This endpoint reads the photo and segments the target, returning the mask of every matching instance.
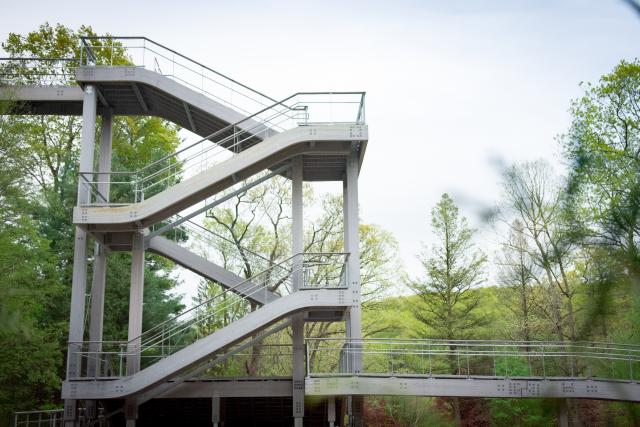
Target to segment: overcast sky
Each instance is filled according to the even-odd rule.
[[[529,159],[546,158],[561,168],[556,136],[567,129],[569,101],[580,95],[579,82],[595,80],[622,59],[631,60],[637,56],[640,39],[640,18],[623,0],[387,1],[165,1],[57,2],[0,0],[2,15],[1,40],[10,32],[26,33],[46,21],[76,28],[82,24],[91,25],[98,34],[147,36],[279,99],[297,91],[366,90],[370,140],[360,179],[361,215],[364,221],[379,224],[397,237],[405,266],[414,274],[419,270],[415,257],[422,242],[429,242],[428,212],[443,192],[449,192],[460,205],[462,211],[476,227],[484,227],[479,212],[494,205],[500,196],[499,165]],[[480,243],[491,252],[490,235],[483,232]]]

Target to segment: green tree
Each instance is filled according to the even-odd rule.
[[[478,294],[472,291],[475,287],[482,283],[486,256],[474,247],[473,240],[474,230],[468,226],[466,218],[460,217],[458,209],[451,197],[445,193],[431,212],[431,225],[436,241],[429,254],[426,250],[419,257],[425,272],[425,277],[410,282],[409,286],[419,297],[421,304],[414,307],[414,316],[428,327],[422,334],[438,338],[451,340],[472,338],[476,329],[487,322],[478,309],[480,301]]]
[[[622,306],[629,316],[628,326],[615,330],[621,340],[639,342],[635,332],[640,324],[640,109],[640,60],[629,61],[623,61],[615,66],[611,73],[604,75],[596,84],[584,84],[585,94],[573,102],[571,107],[572,123],[568,132],[561,139],[570,169],[567,191],[568,196],[567,213],[572,220],[574,237],[584,250],[585,260],[581,267],[581,276],[595,302],[590,305],[589,315],[583,327],[585,331],[596,330],[607,331],[603,319]],[[622,293],[627,296],[622,301],[612,297],[613,293]],[[610,306],[615,301],[619,306]]]
[[[0,278],[0,318],[7,327],[0,336],[0,344],[6,351],[1,354],[0,375],[3,390],[0,417],[7,418],[11,409],[33,409],[59,403],[60,379],[64,376],[63,363],[66,346],[73,253],[73,237],[72,210],[76,203],[77,172],[80,119],[73,116],[38,116],[15,114],[28,112],[15,102],[1,105],[0,113],[13,113],[0,116],[0,152],[3,162],[3,173],[0,179],[0,215],[3,221],[0,227],[0,268],[8,270]],[[133,170],[174,151],[180,143],[176,127],[156,117],[118,118],[114,122],[113,160],[114,170]],[[54,27],[46,24],[25,35],[11,34],[1,46],[12,57],[78,58],[79,36],[94,34],[90,27],[81,27],[77,31],[58,25]],[[183,308],[179,297],[171,293],[177,282],[171,276],[173,264],[157,256],[146,255],[144,328],[161,321]],[[130,254],[113,252],[109,257],[105,311],[105,338],[117,339],[126,338],[130,266]],[[9,82],[16,84],[75,84],[72,71],[78,62],[64,61],[59,63],[46,62],[15,68],[17,75]],[[116,62],[127,63],[128,59],[117,50]],[[47,80],[45,74],[58,73],[55,81]],[[15,351],[10,364],[8,358],[13,347]]]
[[[429,255],[425,250],[419,257],[425,272],[425,277],[410,282],[409,285],[419,298],[420,303],[414,306],[413,315],[427,327],[421,334],[437,338],[450,340],[471,339],[479,327],[486,324],[488,320],[481,312],[479,294],[473,289],[482,283],[486,256],[474,247],[473,240],[474,230],[469,227],[465,217],[460,217],[458,209],[451,197],[445,193],[431,212],[431,227],[436,240]],[[461,425],[461,400],[457,398],[443,400],[448,404],[458,425]],[[455,354],[456,348],[455,344],[449,344],[450,352],[448,358],[448,370],[455,375],[459,373]]]

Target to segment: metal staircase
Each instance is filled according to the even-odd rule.
[[[11,114],[43,114],[82,115],[83,123],[80,156],[78,203],[73,215],[76,230],[67,378],[63,385],[66,425],[78,424],[78,402],[86,401],[86,420],[95,419],[95,401],[124,398],[127,423],[135,422],[138,406],[156,396],[163,395],[213,364],[234,356],[285,326],[292,329],[291,366],[293,420],[300,426],[304,412],[304,321],[350,320],[350,335],[360,336],[359,258],[357,254],[357,178],[368,138],[362,92],[298,92],[279,101],[148,39],[135,37],[87,37],[81,39],[77,58],[44,59],[12,58],[0,62],[0,100],[16,101]],[[278,174],[292,180],[292,254],[288,260],[276,262],[225,240],[195,222],[196,215]],[[142,332],[144,252],[148,250],[165,257],[223,286],[219,294],[162,323]],[[136,171],[110,171],[112,115],[155,115],[198,134],[202,138]],[[345,185],[345,217],[349,224],[344,253],[318,254],[302,253],[302,181],[343,181]],[[104,281],[108,251],[132,251],[128,341],[112,342],[102,340]],[[85,309],[89,237],[96,241],[90,307]],[[250,271],[230,271],[210,256],[222,250],[237,265],[250,266]],[[99,168],[94,169],[96,115],[102,115]],[[178,231],[188,238],[171,241],[169,234]],[[84,318],[89,317],[89,334],[84,332]]]
[[[245,289],[244,295],[236,294],[229,298],[234,288],[230,288],[199,304],[125,342],[102,342],[102,351],[90,351],[90,342],[71,343],[79,350],[75,354],[85,359],[96,358],[105,374],[116,365],[120,369],[109,375],[101,375],[90,378],[82,371],[77,378],[70,378],[63,385],[63,398],[77,398],[78,393],[88,399],[122,398],[150,389],[209,359],[215,354],[286,317],[300,310],[332,310],[349,305],[345,295],[345,269],[336,268],[342,275],[332,275],[338,280],[320,285],[306,281],[297,292],[293,292],[291,278],[298,272],[304,277],[317,277],[318,270],[335,270],[336,266],[345,266],[346,254],[314,254],[307,253],[294,256],[263,271],[237,285]],[[258,294],[263,294],[262,300],[268,300],[267,291],[274,288],[281,297],[268,302],[255,311],[250,311],[250,306]],[[123,358],[141,360],[143,369],[125,377]],[[229,319],[230,323],[218,329],[213,325],[219,316],[230,309],[236,312],[235,319]]]

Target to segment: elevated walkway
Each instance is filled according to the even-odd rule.
[[[451,397],[514,398],[576,398],[640,402],[640,383],[631,382],[609,379],[567,378],[563,377],[541,378],[516,377],[512,378],[496,377],[455,377],[396,375],[369,375],[364,374],[355,376],[312,378],[306,378],[305,391],[306,395],[311,396],[357,395]]]
[[[583,398],[640,402],[640,346],[595,342],[432,340],[410,339],[374,339],[354,340],[310,338],[307,343],[314,355],[313,360],[308,360],[305,391],[310,396],[356,395],[438,396],[445,397],[546,398]],[[355,360],[362,360],[362,366],[359,372],[350,373]]]

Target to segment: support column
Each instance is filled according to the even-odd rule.
[[[134,232],[132,239],[131,278],[129,308],[129,314],[128,337],[129,344],[127,350],[127,375],[132,375],[136,373],[140,370],[140,353],[143,311],[144,266],[144,235],[140,232]],[[125,414],[127,421],[127,427],[134,426],[138,414],[137,399],[133,397],[126,400]]]
[[[350,341],[347,350],[351,352],[347,359],[350,371],[356,374],[361,373],[362,363],[361,346],[359,342],[362,338],[360,279],[359,226],[358,205],[358,186],[359,164],[358,154],[355,148],[347,159],[346,174],[343,188],[344,210],[344,231],[345,251],[349,253],[347,265],[347,272],[349,292],[352,302],[346,317],[346,336]],[[351,426],[362,426],[363,406],[363,396],[351,396],[347,401],[350,422]]]
[[[77,226],[75,232],[74,252],[69,331],[69,343],[67,361],[67,379],[80,377],[81,371],[81,356],[78,352],[83,348],[81,343],[84,338],[84,327],[85,301],[87,278],[87,258],[88,252],[86,232]],[[83,118],[81,134],[81,140],[79,170],[84,172],[93,171],[93,164],[96,112],[96,92],[93,85],[85,85],[83,100]],[[65,403],[64,417],[66,426],[74,426],[77,414],[76,401],[68,399]],[[77,204],[81,205],[88,202],[88,193],[86,188],[83,184],[83,180],[79,176],[78,181]]]
[[[221,421],[220,412],[220,396],[216,393],[215,392],[212,398],[212,421],[213,427],[219,427]]]
[[[96,242],[94,248],[93,277],[92,276],[89,334],[89,348],[90,354],[87,366],[87,377],[101,377],[101,362],[99,354],[102,350],[104,307],[104,298],[107,263],[107,255],[106,250],[100,243]],[[109,185],[112,155],[112,129],[113,115],[109,112],[102,116],[101,130],[100,151],[98,163],[98,202],[106,204],[109,200],[110,185]],[[96,401],[86,401],[86,408],[87,417],[92,420],[97,416]]]
[[[293,414],[295,427],[302,427],[304,412],[304,378],[305,374],[304,327],[304,313],[297,313],[292,316],[293,344]],[[292,159],[292,254],[300,254],[304,251],[303,242],[303,171],[302,156]],[[303,285],[304,275],[302,270],[303,264],[303,257],[301,255],[294,258],[292,267],[293,271],[292,282],[294,291],[298,291]]]
[[[329,427],[335,427],[336,416],[335,401],[335,396],[334,398],[333,396],[328,398],[327,407],[327,418],[329,425]]]
[[[560,403],[558,417],[558,426],[561,427],[568,427],[569,425],[569,410],[568,399],[560,399]]]

